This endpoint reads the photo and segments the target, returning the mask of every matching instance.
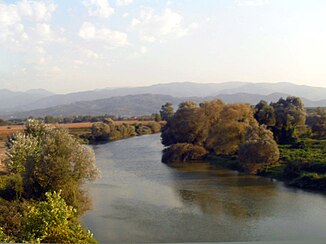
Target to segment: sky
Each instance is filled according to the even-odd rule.
[[[68,0],[0,0],[0,89],[23,90],[42,88],[61,93],[110,87],[128,87],[143,86],[160,83],[193,81],[203,83],[217,83],[231,81],[270,82],[289,82],[314,86],[326,87],[326,1],[322,0]]]

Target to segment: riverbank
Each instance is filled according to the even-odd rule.
[[[125,124],[127,123],[119,124],[115,124],[110,121],[106,122],[97,122],[93,124],[91,129],[90,129],[89,133],[79,135],[83,143],[88,144],[94,144],[103,143],[125,139],[130,138],[135,136],[139,136],[160,133],[161,129],[165,122],[160,122],[162,123],[152,121],[145,124],[146,123],[139,122],[131,124]]]
[[[119,129],[124,128],[126,124],[128,126],[133,126],[137,125],[137,128],[135,130],[135,134],[129,136],[117,138],[114,140],[125,139],[134,136],[139,136],[145,134],[159,133],[160,129],[164,122],[157,123],[161,126],[154,128],[152,124],[156,122],[151,121],[124,120],[122,121],[112,121],[113,126]],[[47,124],[52,127],[59,126],[68,129],[70,133],[80,139],[81,143],[86,144],[94,144],[99,143],[92,139],[92,132],[91,130],[94,124],[89,122],[83,122],[81,123],[54,124]],[[10,126],[0,126],[0,174],[6,172],[3,162],[6,158],[5,150],[6,150],[5,144],[9,135],[19,132],[23,131],[25,127],[22,125],[14,125]],[[151,131],[144,129],[143,130],[144,126],[151,128]],[[108,140],[103,142],[109,142]]]
[[[299,142],[301,146],[285,145],[279,145],[280,153],[280,160],[278,164],[268,167],[257,174],[257,175],[275,179],[282,181],[287,185],[299,188],[326,192],[326,140],[311,140],[310,138],[309,143],[305,142]],[[211,163],[229,169],[236,170],[241,172],[243,171],[238,160],[237,156],[209,156],[206,160]]]

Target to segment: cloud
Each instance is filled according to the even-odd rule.
[[[85,5],[88,10],[88,14],[91,16],[93,16],[101,18],[107,18],[114,14],[114,9],[112,8],[107,0],[85,0],[83,1],[84,7]]]
[[[24,42],[32,39],[31,36],[33,36],[33,29],[29,27],[33,25],[37,25],[38,22],[48,22],[51,18],[53,13],[57,7],[55,4],[50,2],[46,4],[46,3],[39,1],[31,1],[23,0],[17,2],[13,4],[0,3],[0,43],[12,44],[17,47],[22,46]],[[26,26],[25,22],[29,23]]]
[[[261,6],[266,5],[270,3],[270,0],[235,0],[236,7],[237,6],[239,7],[244,6]]]
[[[114,31],[110,29],[105,27],[101,27],[99,28],[97,27],[93,24],[89,22],[84,22],[81,27],[79,33],[79,37],[80,37],[85,40],[92,41],[99,41],[103,42],[107,44],[111,47],[120,47],[128,45],[128,36],[125,32]]]
[[[132,0],[117,0],[117,4],[121,6],[126,6],[132,3],[134,1]]]
[[[78,66],[82,65],[85,63],[81,60],[75,59],[77,60],[73,60],[73,63]]]
[[[36,20],[37,21],[47,21],[52,18],[52,13],[56,10],[57,6],[53,3],[47,3],[40,1],[30,1],[24,0],[17,3],[17,7],[22,16],[30,17],[31,18]]]
[[[188,34],[190,30],[196,26],[193,24],[186,27],[182,24],[184,18],[179,13],[175,12],[169,8],[164,9],[164,11],[160,14],[155,13],[154,9],[150,8],[143,8],[140,13],[138,17],[133,19],[131,23],[132,29],[138,32],[140,40],[146,42],[154,42],[160,40],[171,38],[177,38],[182,37]]]
[[[83,51],[84,55],[87,59],[96,59],[94,60],[102,58],[102,55],[99,54],[91,50],[87,49]]]
[[[38,23],[36,26],[36,31],[38,35],[39,44],[45,41],[54,42],[65,42],[66,40],[65,38],[59,37],[56,33],[48,23]],[[61,32],[63,31],[62,29]]]
[[[57,74],[62,72],[62,69],[58,66],[54,65],[56,66],[52,66],[50,69],[50,72],[54,74]]]

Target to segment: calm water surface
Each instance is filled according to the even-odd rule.
[[[88,187],[93,200],[93,209],[86,214],[83,219],[84,224],[94,233],[95,238],[102,243],[115,242],[183,242],[212,241],[301,240],[326,240],[326,196],[286,187],[281,183],[265,178],[243,175],[233,171],[222,169],[205,162],[176,167],[169,167],[161,162],[161,152],[162,148],[159,135],[152,135],[134,138],[96,146],[94,148],[97,158],[97,165],[102,173],[102,177]]]

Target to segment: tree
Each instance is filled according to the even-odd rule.
[[[269,105],[268,104],[266,101],[262,100],[255,106],[255,112],[254,116],[260,125],[265,125],[269,128],[274,126],[275,124],[275,112],[273,107]]]
[[[269,165],[274,164],[278,162],[280,153],[277,144],[273,138],[273,133],[264,126],[252,126],[247,128],[245,138],[245,142],[240,145],[238,153],[239,157],[239,161],[242,166],[246,170],[252,173],[256,173],[260,170]]]
[[[81,213],[87,209],[89,200],[82,188],[83,183],[94,180],[99,173],[95,165],[95,157],[94,153],[91,149],[80,144],[75,137],[69,134],[67,130],[59,127],[51,128],[44,125],[44,123],[37,121],[28,121],[24,132],[16,135],[9,143],[8,154],[9,159],[7,165],[9,172],[17,177],[16,191],[19,198],[22,197],[26,199],[44,199],[46,192],[62,190],[62,196],[68,204],[74,207]]]
[[[161,135],[162,139],[162,143],[167,146],[177,143],[189,143],[197,145],[202,145],[208,133],[209,123],[208,119],[195,102],[191,101],[187,101],[180,104],[178,109],[174,115],[168,120],[166,125],[162,129],[162,133]]]
[[[86,232],[79,223],[76,209],[67,205],[60,192],[58,193],[54,192],[52,193],[48,192],[45,194],[46,200],[30,206],[22,226],[22,241],[32,243],[96,243],[95,239],[93,239],[93,235],[88,231]]]
[[[211,129],[205,142],[205,148],[210,151],[216,154],[233,155],[238,149],[240,144],[244,141],[245,133],[247,127],[257,125],[257,121],[254,119],[253,112],[252,108],[248,105],[244,104],[229,104],[225,105],[221,111],[219,121],[215,124],[213,124]]]
[[[272,128],[276,141],[283,144],[295,142],[298,138],[297,129],[305,125],[306,114],[303,103],[300,98],[296,97],[288,97],[285,101],[282,97],[277,103],[273,103],[270,105],[274,108],[275,114],[275,126]]]
[[[314,134],[319,138],[325,138],[326,136],[326,108],[317,108],[316,113],[307,117],[307,122],[308,126],[310,126]]]
[[[167,121],[173,116],[174,112],[173,104],[168,102],[164,105],[162,105],[160,112],[161,119]]]
[[[225,105],[224,102],[218,99],[214,99],[216,100],[206,101],[205,101],[199,105],[200,107],[201,113],[203,113],[206,117],[209,122],[210,126],[211,126],[219,122],[221,118],[221,113]]]

